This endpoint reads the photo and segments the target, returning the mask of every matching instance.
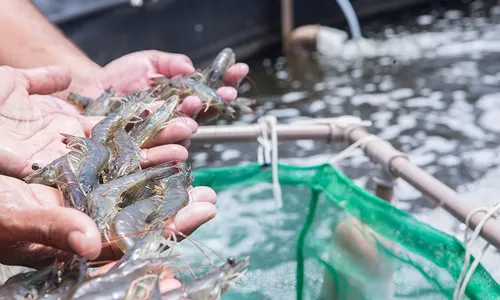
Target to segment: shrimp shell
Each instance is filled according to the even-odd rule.
[[[113,156],[109,162],[108,171],[103,177],[105,182],[127,175],[141,169],[140,163],[145,160],[141,155],[141,150],[134,141],[131,136],[128,135],[124,128],[119,128],[111,135],[111,140],[108,144],[112,150]]]
[[[84,212],[85,210],[86,195],[81,186],[76,175],[73,171],[68,159],[57,162],[55,169],[55,175],[56,177],[55,181],[58,188],[62,193],[68,207],[72,207]]]
[[[214,89],[218,89],[224,85],[223,81],[226,74],[230,67],[235,64],[235,54],[231,48],[225,48],[217,55],[213,62],[211,67],[206,72],[206,81],[208,86]]]
[[[155,110],[147,119],[140,123],[134,126],[129,133],[139,147],[143,145],[159,132],[166,126],[173,116],[176,108],[180,101],[180,99],[176,94],[165,101],[162,106]]]
[[[124,176],[103,184],[99,186],[90,193],[87,198],[87,207],[89,214],[96,223],[101,232],[106,233],[107,223],[118,211],[118,204],[123,193],[137,184],[150,179],[159,179],[168,177],[175,174],[180,171],[176,163],[169,162],[159,165]]]
[[[102,120],[93,127],[91,133],[91,138],[95,141],[104,144],[111,134],[121,127],[124,128],[131,119],[138,115],[139,111],[143,105],[143,103],[139,101],[129,101],[124,103],[117,109]]]
[[[77,172],[79,181],[86,195],[99,185],[99,178],[102,171],[104,169],[108,162],[110,154],[107,148],[95,141],[87,138],[74,136],[67,134],[61,134],[66,138],[65,142],[70,149],[77,150],[81,152],[80,162],[81,162]]]
[[[178,300],[186,298],[193,300],[211,300],[220,299],[221,294],[227,290],[239,280],[242,278],[246,271],[249,264],[249,257],[245,257],[240,260],[236,260],[233,258],[229,258],[225,264],[220,267],[215,271],[193,280],[185,284],[180,288],[162,294],[162,299],[169,300]]]
[[[110,101],[111,97],[113,97],[115,93],[115,89],[112,87],[110,87],[104,91],[97,99],[89,103],[85,109],[83,113],[84,116],[103,116],[107,115],[110,111]]]

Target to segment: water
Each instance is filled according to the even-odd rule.
[[[496,120],[500,115],[500,8],[487,2],[474,1],[456,8],[441,8],[395,19],[362,24],[365,36],[371,40],[362,52],[366,59],[361,62],[351,59],[357,56],[355,47],[348,45],[326,56],[291,61],[279,56],[259,57],[249,62],[252,71],[250,75],[258,87],[261,102],[254,116],[244,116],[233,123],[239,124],[253,124],[261,115],[274,114],[282,124],[299,119],[321,117],[333,117],[349,114],[373,121],[371,132],[391,142],[396,148],[408,153],[411,161],[455,190],[474,206],[490,206],[497,202],[500,149],[500,123]],[[245,299],[293,299],[294,291],[296,235],[305,215],[308,196],[298,194],[296,199],[285,199],[285,205],[282,211],[275,210],[270,186],[256,186],[249,190],[223,192],[219,194],[218,217],[198,230],[192,237],[208,242],[211,248],[226,256],[251,255],[252,263],[248,279],[229,292],[228,298],[246,293]],[[401,180],[396,188],[399,199],[397,206],[439,229],[462,238],[464,227],[447,213],[421,197],[420,193]],[[312,165],[324,162],[344,147],[315,141],[280,142],[280,162],[301,165]],[[257,144],[219,144],[194,157],[194,167],[214,167],[247,163],[256,160]],[[371,176],[375,167],[362,155],[341,161],[340,168],[358,184],[372,188]],[[500,256],[491,248],[482,260],[484,265],[496,279],[500,280]],[[256,92],[248,83],[240,87],[244,97],[256,96]]]

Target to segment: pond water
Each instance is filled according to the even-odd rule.
[[[490,206],[497,203],[500,154],[500,95],[500,7],[481,1],[471,1],[457,8],[439,8],[433,11],[417,11],[410,15],[401,15],[389,24],[384,20],[362,22],[362,31],[371,41],[362,62],[346,58],[355,55],[354,48],[335,49],[336,57],[317,55],[313,58],[291,61],[273,54],[248,61],[251,69],[250,75],[258,88],[258,92],[248,83],[242,84],[241,93],[243,97],[257,97],[259,103],[254,116],[242,116],[233,124],[252,124],[259,117],[268,114],[275,115],[282,124],[306,118],[352,115],[374,122],[369,131],[390,142],[397,148],[409,154],[410,160],[455,190],[474,206]],[[308,196],[297,193],[295,198],[286,200],[282,211],[275,208],[270,185],[255,185],[251,189],[226,191],[219,194],[218,217],[198,230],[193,236],[224,256],[251,255],[251,267],[246,280],[228,292],[227,299],[242,297],[246,299],[293,299],[295,290],[295,248],[296,236],[306,215]],[[396,192],[399,199],[397,206],[439,229],[463,239],[464,227],[447,213],[421,197],[420,193],[404,182],[399,180]],[[226,143],[203,149],[193,146],[194,167],[215,167],[241,164],[256,161],[257,143]],[[280,162],[298,165],[313,165],[325,162],[345,146],[328,144],[317,141],[298,141],[279,143]],[[338,167],[358,184],[369,189],[373,186],[370,180],[374,167],[361,153],[357,156],[341,161]],[[498,282],[500,279],[500,255],[490,248],[482,263]]]

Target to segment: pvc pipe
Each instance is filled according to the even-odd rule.
[[[464,223],[467,216],[474,208],[466,202],[453,190],[432,176],[428,174],[420,168],[409,162],[409,160],[401,156],[397,156],[392,158],[389,162],[388,168],[393,175],[402,178],[422,193],[425,198],[440,206],[461,222]],[[481,232],[481,236],[497,248],[500,249],[500,222],[494,219],[489,219],[485,224]],[[350,142],[354,142],[368,135],[368,134],[363,128],[358,128],[351,131],[348,137]],[[469,223],[469,228],[474,230],[485,214],[484,212],[479,212],[474,214]],[[377,156],[381,149],[375,149],[371,147],[377,144],[366,144],[366,151],[368,155]]]
[[[472,207],[458,196],[456,192],[408,161],[402,152],[398,151],[389,143],[377,138],[367,142],[364,147],[365,154],[374,162],[379,164],[386,170],[390,172],[395,176],[404,179],[422,193],[424,197],[439,205],[460,221],[464,222]],[[361,127],[342,128],[323,124],[297,125],[291,124],[283,125],[277,125],[278,140],[298,140],[302,139],[334,141],[346,141],[351,144],[369,135],[367,131]],[[201,126],[198,131],[190,138],[194,142],[244,142],[255,141],[261,134],[261,129],[259,125],[233,125],[229,126]],[[500,250],[500,222],[490,218],[485,224],[481,232],[482,237]],[[471,219],[469,226],[473,231],[483,216],[483,212],[477,212]]]
[[[289,45],[288,40],[289,42],[289,38],[294,26],[293,23],[293,0],[281,0],[281,9],[282,43],[282,49],[283,53],[288,53]]]
[[[255,141],[261,134],[261,125],[231,125],[229,126],[200,126],[197,132],[191,136],[191,141],[196,142],[246,142]],[[303,139],[312,140],[334,140],[338,141],[343,139],[343,133],[339,128],[324,124],[305,125],[283,124],[276,125],[279,140],[299,140]]]

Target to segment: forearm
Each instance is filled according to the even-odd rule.
[[[92,73],[101,68],[91,60],[46,19],[29,0],[0,0],[0,38],[4,46],[0,47],[0,64],[20,68],[30,68],[51,65],[65,65],[71,69],[73,79],[70,88],[71,90],[78,91],[82,89],[83,82],[92,75]]]

